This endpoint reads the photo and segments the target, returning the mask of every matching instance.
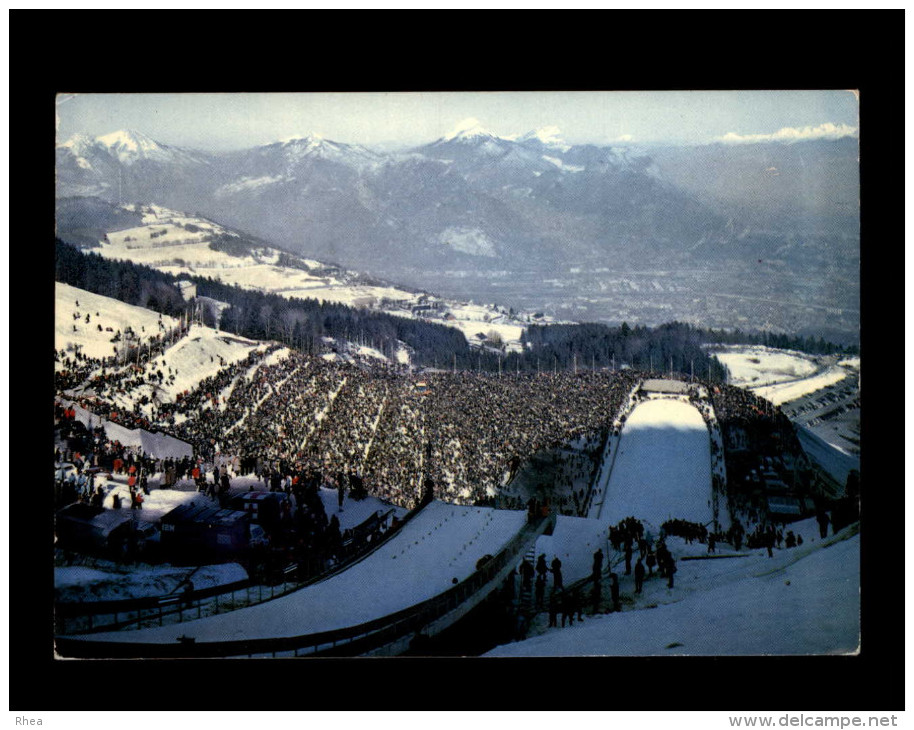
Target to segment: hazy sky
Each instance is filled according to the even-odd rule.
[[[727,136],[728,140],[838,136],[857,130],[858,102],[850,91],[725,91],[625,92],[468,92],[168,94],[62,94],[57,98],[58,138],[60,142],[79,132],[95,136],[121,129],[136,129],[163,143],[214,151],[250,147],[315,132],[334,141],[379,146],[412,145],[435,141],[471,117],[497,136],[519,135],[543,127],[557,127],[563,140],[572,143],[707,143]]]

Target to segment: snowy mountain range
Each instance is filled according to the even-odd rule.
[[[774,260],[801,283],[833,271],[843,280],[855,278],[859,248],[856,203],[856,139],[848,138],[805,142],[643,149],[627,145],[571,145],[554,125],[509,137],[492,134],[471,118],[437,141],[400,152],[380,152],[310,134],[231,153],[212,154],[165,145],[135,131],[120,131],[94,138],[78,135],[57,146],[57,197],[94,196],[111,202],[153,204],[194,212],[257,235],[293,252],[452,296],[492,299],[492,286],[499,286],[505,305],[555,309],[558,316],[574,315],[574,302],[541,282],[553,273],[609,267],[613,272],[708,268],[724,273],[723,284],[742,276],[742,292],[770,297],[770,284],[755,280],[754,262]],[[607,306],[600,309],[598,290],[572,279],[561,285],[576,288],[598,319],[613,319]],[[854,308],[853,291],[847,301],[828,298],[843,287],[821,286],[816,307]],[[652,315],[640,313],[632,319],[649,323]],[[693,313],[673,310],[673,316],[689,319]],[[797,322],[796,312],[779,319]]]

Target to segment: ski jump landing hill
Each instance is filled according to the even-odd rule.
[[[711,440],[721,441],[712,407],[703,388],[674,380],[644,380],[633,395],[630,406],[620,418],[619,433],[610,438],[600,479],[594,490],[601,496],[594,501],[588,516],[612,525],[629,516],[641,519],[656,535],[662,523],[672,518],[709,525],[716,521],[722,530],[729,526],[727,511],[718,504],[713,488],[712,472],[725,481],[721,458],[712,459]],[[691,401],[689,396],[697,396],[697,401]]]
[[[555,518],[544,518],[529,522],[526,512],[460,506],[433,501],[415,513],[399,532],[357,563],[327,579],[275,600],[210,617],[162,627],[57,637],[57,652],[62,656],[89,657],[195,657],[341,655],[403,653],[417,634],[432,636],[460,618],[498,587],[540,534],[551,529]]]

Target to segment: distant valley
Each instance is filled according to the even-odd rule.
[[[58,201],[76,199],[163,206],[199,214],[305,258],[326,262],[406,287],[548,314],[559,319],[654,325],[675,319],[705,326],[820,335],[838,342],[859,342],[859,241],[856,139],[649,149],[564,144],[554,130],[507,139],[473,126],[424,146],[391,155],[310,135],[247,150],[217,155],[171,147],[132,131],[66,140],[57,147]],[[58,203],[58,234],[75,243],[90,244],[92,224]],[[105,220],[106,227],[130,227],[131,221]]]

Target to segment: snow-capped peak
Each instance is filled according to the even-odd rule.
[[[536,140],[547,146],[559,148],[565,150],[570,148],[561,137],[561,130],[556,126],[550,125],[528,132],[518,140],[522,142]]]
[[[67,148],[72,150],[77,153],[78,153],[86,147],[94,142],[93,138],[83,133],[77,133],[63,142],[58,144],[58,147]]]
[[[150,160],[162,163],[167,162],[177,162],[200,161],[198,156],[181,148],[162,144],[140,132],[128,129],[123,129],[95,137],[80,133],[58,145],[58,148],[67,150],[75,156],[80,167],[88,169],[98,161],[114,158],[121,164],[129,166],[142,160]]]
[[[162,149],[161,145],[142,133],[132,130],[120,130],[97,137],[97,141],[115,151],[122,159],[125,154],[136,156],[145,156],[152,152],[156,152]]]
[[[443,138],[444,141],[459,140],[470,140],[482,138],[498,138],[498,136],[490,132],[482,127],[478,119],[471,117],[459,122],[454,129]]]
[[[288,164],[294,166],[306,159],[319,159],[330,160],[358,166],[374,162],[377,156],[369,150],[359,145],[350,145],[329,140],[319,133],[311,132],[305,135],[294,135],[260,148],[263,152],[279,151]],[[287,174],[292,174],[290,167]]]
[[[279,144],[283,145],[287,145],[299,143],[312,144],[319,144],[326,139],[320,134],[315,132],[311,132],[304,135],[295,135],[279,140]]]

